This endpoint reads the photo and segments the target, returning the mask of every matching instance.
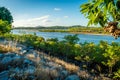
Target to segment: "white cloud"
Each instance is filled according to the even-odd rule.
[[[47,16],[43,16],[38,18],[28,19],[28,21],[36,21],[48,19],[50,16],[51,15],[45,15]]]
[[[48,15],[44,15],[46,16],[43,16],[35,18],[26,18],[28,19],[24,18],[19,20],[17,19],[16,18],[13,24],[15,27],[30,27],[43,26],[57,26],[55,25],[63,26],[67,26],[73,24],[69,22],[67,22],[69,21],[65,19],[70,17],[69,16],[57,17]]]
[[[64,18],[68,18],[70,16],[64,16]]]
[[[41,17],[36,18],[26,19],[19,20],[15,20],[13,24],[15,27],[22,26],[30,27],[28,26],[33,27],[40,25],[43,26],[47,26],[49,22],[50,24],[51,20],[49,20],[50,15],[46,15]]]
[[[58,8],[54,8],[55,11],[60,11],[62,9]]]

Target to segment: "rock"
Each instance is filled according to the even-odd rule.
[[[35,58],[35,55],[33,54],[27,54],[26,57],[29,58]]]
[[[68,71],[64,70],[61,72],[62,75],[67,76],[68,75]]]
[[[0,72],[5,71],[3,70],[7,70],[8,66],[4,64],[0,63]]]
[[[23,63],[25,64],[34,65],[33,62],[27,59],[25,59]]]
[[[20,50],[22,50],[22,47],[19,47],[15,46]]]
[[[0,58],[3,58],[4,55],[2,54],[0,54]]]
[[[26,49],[26,46],[21,44],[17,44],[16,46],[17,48]]]
[[[20,53],[21,55],[26,53],[28,51],[26,50],[21,50]]]
[[[26,48],[31,49],[33,50],[35,48],[33,46],[29,46]]]
[[[28,66],[28,67],[25,72],[31,74],[33,74],[35,71],[35,67],[33,66]]]
[[[26,47],[25,49],[27,52],[35,50],[34,49],[34,47],[30,46]]]
[[[80,80],[80,78],[76,75],[72,75],[68,76],[65,80]]]
[[[18,56],[20,55],[13,57],[13,60],[17,60],[22,59],[22,56]]]
[[[1,63],[6,64],[14,60],[18,60],[22,58],[23,57],[19,55],[14,53],[7,53],[6,55],[5,53],[3,60],[2,58]]]
[[[16,56],[16,53],[11,53],[9,52],[5,54],[6,57],[10,56],[8,57],[12,57]]]
[[[23,71],[23,70],[17,67],[15,69],[14,67],[14,72],[17,73],[22,73]]]
[[[14,59],[9,56],[8,57],[4,57],[1,62],[2,64],[6,64],[12,61]]]
[[[8,80],[8,71],[4,71],[0,73],[0,80]]]
[[[61,70],[60,76],[61,80],[64,80],[68,75],[68,71],[64,70],[62,72]]]

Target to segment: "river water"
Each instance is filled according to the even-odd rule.
[[[20,30],[16,29],[18,30],[12,30],[11,32],[14,34],[20,34],[18,35],[25,34],[32,34],[36,33],[37,36],[41,36],[45,38],[45,39],[52,38],[58,38],[59,40],[63,40],[64,36],[69,35],[74,35],[74,33],[65,33],[61,32],[63,33],[59,32],[41,32],[33,30],[26,30],[18,29]],[[107,41],[108,43],[115,42],[120,42],[120,38],[116,39],[113,38],[115,37],[108,35],[98,35],[84,34],[78,34],[78,36],[80,40],[79,42],[81,43],[88,42],[95,42],[93,43],[97,44],[102,40],[103,41]]]

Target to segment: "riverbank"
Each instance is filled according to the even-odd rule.
[[[55,57],[49,55],[43,52],[36,50],[31,46],[27,46],[23,45],[10,41],[4,41],[0,43],[4,43],[5,44],[0,44],[1,47],[0,48],[4,50],[4,49],[8,48],[10,49],[5,52],[1,50],[0,57],[1,62],[0,63],[0,80],[27,80],[25,79],[30,80],[79,80],[83,79],[88,80],[96,80],[94,79],[101,80],[110,80],[110,78],[104,77],[101,74],[100,76],[91,74],[87,71],[82,69],[81,68],[80,66],[76,66],[76,65],[72,63],[73,64],[64,61]]]
[[[116,74],[119,74],[120,56],[120,44],[115,42],[109,43],[106,41],[101,41],[97,44],[91,43],[92,42],[88,43],[86,42],[78,44],[79,39],[77,35],[66,35],[64,38],[64,40],[60,41],[56,38],[53,38],[45,40],[43,37],[36,36],[34,33],[34,35],[28,34],[21,35],[9,34],[3,34],[5,35],[1,35],[1,37],[3,40],[12,41],[12,42],[8,44],[14,43],[16,42],[17,44],[20,43],[18,46],[22,44],[23,46],[27,46],[19,49],[23,49],[18,51],[20,54],[25,53],[24,55],[33,54],[29,56],[31,57],[35,57],[35,59],[37,59],[37,55],[39,59],[39,56],[34,52],[29,52],[36,50],[36,51],[44,53],[43,55],[47,55],[51,57],[51,60],[53,59],[52,58],[56,58],[63,61],[60,61],[60,65],[62,65],[64,70],[65,68],[71,74],[76,74],[78,75],[81,80],[82,76],[81,78],[77,73],[79,70],[86,71],[88,74],[89,72],[90,77],[94,78],[97,76],[102,77],[106,77],[111,79],[115,78],[113,77],[119,78],[119,75]],[[69,67],[68,64],[66,66],[62,64],[66,64],[64,62],[72,64],[79,67],[81,69],[76,68],[73,69],[73,66],[71,69],[71,64]],[[108,63],[111,65],[113,70],[111,72],[110,65],[109,67]],[[110,63],[106,61],[114,61],[114,63]],[[111,52],[114,53],[113,56],[111,56]],[[83,78],[86,79],[88,80],[88,78]],[[57,61],[55,60],[57,59],[53,60],[53,61]],[[76,69],[77,69],[77,71],[76,73]],[[84,34],[83,36],[85,36]],[[89,34],[88,36],[90,36]],[[38,52],[37,54],[39,54]],[[112,57],[112,59],[110,58]],[[43,59],[42,61],[44,61]]]
[[[82,34],[80,33],[85,34],[106,34],[104,31],[104,29],[100,27],[80,27],[74,26],[76,27],[69,27],[66,29],[61,29],[57,28],[59,29],[53,28],[48,28],[50,29],[47,28],[43,29],[39,29],[40,32],[67,32],[72,33],[76,33],[80,34],[78,33]],[[108,33],[107,32],[107,34],[108,34]]]
[[[32,35],[36,34],[37,36],[44,37],[46,39],[54,38],[58,38],[58,40],[63,40],[64,36],[67,35],[71,35],[78,34],[79,40],[80,38],[79,43],[90,42],[95,42],[93,43],[98,44],[101,40],[106,41],[109,43],[115,42],[119,42],[120,39],[118,38],[119,39],[114,39],[113,35],[112,37],[111,34],[107,33],[103,34],[101,33],[97,34],[99,33],[93,33],[89,32],[91,33],[86,32],[88,33],[83,32],[85,33],[81,32],[42,32],[38,31],[26,30],[20,30],[16,29],[18,30],[12,30],[12,33],[15,34],[20,34],[18,35],[25,34],[23,35],[28,34],[32,34]]]
[[[105,33],[103,28],[101,27],[86,27],[78,26],[68,27],[64,27],[60,26],[62,27],[45,27],[31,28],[23,28],[25,27],[21,28],[14,28],[17,30],[21,30],[19,29],[24,30],[33,31],[31,30],[36,31],[37,30],[41,32],[64,32],[68,33],[81,34],[87,34],[100,35],[109,35],[109,33]]]
[[[107,32],[105,32],[101,29],[102,30],[98,32],[96,31],[87,31],[89,30],[85,31],[86,30],[82,31],[84,30],[80,31],[76,31],[65,29],[66,30],[62,29],[42,29],[38,31],[43,32],[57,32],[66,33],[79,34],[83,34],[96,35],[105,35],[110,36],[111,34]]]
[[[81,34],[94,35],[102,35],[111,36],[111,34],[107,33],[97,33],[85,32],[67,32],[70,33],[77,34]]]

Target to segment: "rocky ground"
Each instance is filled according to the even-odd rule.
[[[89,74],[87,70],[82,70],[80,67],[70,63],[68,63],[55,57],[50,56],[44,53],[33,49],[34,48],[30,46],[26,46],[19,44],[14,43],[16,42],[5,41],[0,43],[0,52],[2,48],[3,49],[5,50],[0,53],[0,80],[109,80],[111,79],[101,76],[103,75],[99,76]]]

